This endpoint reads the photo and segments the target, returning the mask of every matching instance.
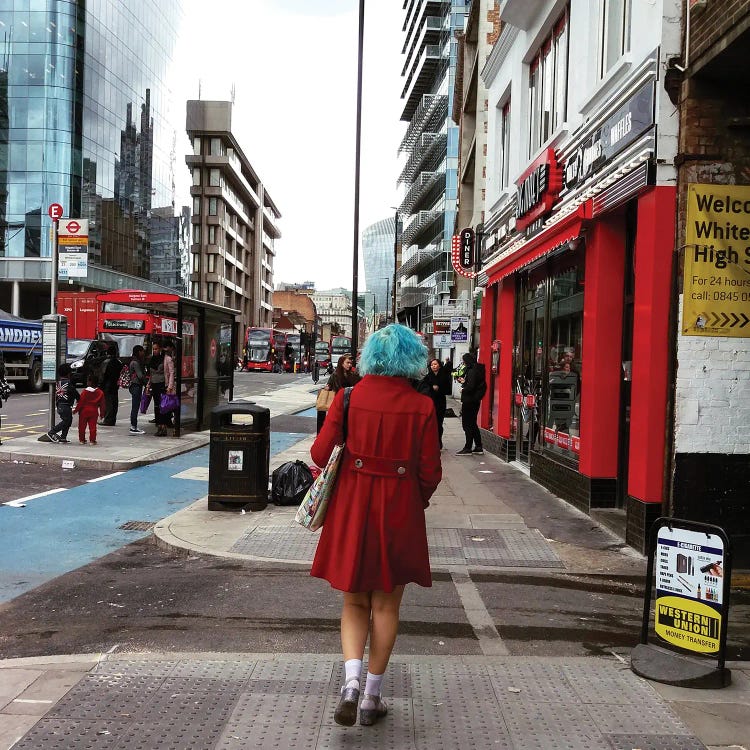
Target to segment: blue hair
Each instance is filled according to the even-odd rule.
[[[428,351],[419,336],[409,327],[397,324],[391,324],[372,333],[366,340],[359,363],[359,371],[364,375],[381,375],[412,378],[420,378],[426,373]]]

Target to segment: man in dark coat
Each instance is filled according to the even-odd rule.
[[[116,423],[119,401],[119,379],[123,366],[117,355],[117,348],[114,343],[110,343],[107,352],[107,356],[102,365],[100,384],[105,396],[105,414],[103,419],[99,424],[110,426],[114,426]]]
[[[481,401],[485,394],[487,389],[484,365],[477,362],[473,354],[465,353],[462,359],[466,368],[463,376],[457,380],[462,383],[461,404],[462,428],[465,434],[465,446],[455,454],[460,456],[473,454],[480,455],[484,453],[482,445],[481,434],[477,423],[477,419]]]

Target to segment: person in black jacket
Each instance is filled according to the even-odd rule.
[[[462,425],[465,435],[465,446],[455,454],[460,456],[473,454],[480,455],[484,453],[482,445],[481,436],[477,421],[480,404],[487,390],[484,365],[477,362],[473,354],[465,353],[462,358],[466,368],[463,377],[457,378],[462,385],[461,397]]]
[[[63,363],[58,366],[58,380],[56,384],[56,407],[60,420],[52,429],[48,431],[47,435],[52,442],[68,443],[67,435],[73,420],[73,414],[72,410],[75,404],[79,399],[79,394],[74,384],[70,379],[71,369],[70,364]]]
[[[114,343],[110,343],[107,352],[107,357],[102,366],[102,373],[100,385],[105,395],[105,416],[99,424],[109,426],[114,426],[116,422],[119,403],[119,378],[123,368],[123,364],[117,355],[117,348]]]
[[[1,411],[3,401],[8,399],[11,391],[9,384],[6,382],[5,377],[6,372],[4,362],[2,358],[2,354],[0,352],[0,409]],[[0,440],[0,445],[3,443]],[[1,417],[0,422],[1,424]]]
[[[440,445],[442,450],[443,423],[446,411],[446,396],[451,394],[451,378],[450,373],[441,363],[438,359],[434,358],[430,361],[428,371],[424,378],[419,382],[417,388],[419,392],[429,396],[433,402],[437,419]]]

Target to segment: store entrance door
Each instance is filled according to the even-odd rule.
[[[516,374],[514,406],[518,428],[516,432],[517,446],[517,455],[520,462],[528,465],[531,448],[539,447],[540,435],[540,414],[542,387],[542,376],[544,367],[544,305],[542,297],[522,306],[521,312],[520,349],[520,365]]]

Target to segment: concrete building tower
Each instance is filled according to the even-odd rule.
[[[433,307],[448,300],[454,280],[450,260],[451,242],[455,222],[458,146],[458,130],[451,118],[454,80],[457,60],[456,30],[463,29],[468,5],[457,0],[405,0],[404,49],[405,62],[402,73],[404,82],[401,98],[405,101],[400,119],[408,124],[399,151],[406,160],[398,181],[406,190],[399,210],[404,219],[399,275],[401,303],[399,313],[400,320],[425,333],[432,332]]]
[[[280,235],[277,223],[281,214],[239,145],[232,131],[232,102],[193,100],[187,102],[187,129],[194,151],[185,158],[192,173],[191,195],[193,200],[190,293],[195,298],[240,310],[240,323],[243,330],[248,326],[271,327],[273,312],[273,278],[274,242]]]

